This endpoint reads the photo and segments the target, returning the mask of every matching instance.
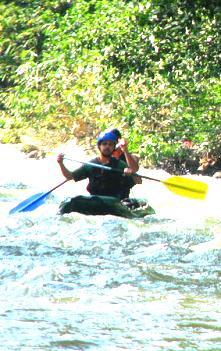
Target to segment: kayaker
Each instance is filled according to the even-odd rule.
[[[136,173],[138,171],[139,167],[139,159],[136,155],[132,154],[128,151],[128,141],[123,138],[122,137],[121,132],[117,129],[114,129],[110,130],[110,132],[115,134],[117,139],[117,143],[115,148],[112,154],[112,156],[118,159],[120,159],[126,162],[129,168],[130,167],[133,171],[133,173]]]
[[[121,200],[128,197],[128,188],[132,186],[133,182],[131,174],[133,173],[133,169],[127,166],[126,162],[123,161],[112,156],[112,154],[115,148],[117,139],[115,134],[111,132],[103,132],[99,134],[97,140],[97,144],[99,151],[99,155],[95,158],[89,162],[107,166],[113,168],[118,169],[123,172],[109,171],[102,169],[86,164],[77,169],[72,172],[66,168],[63,162],[64,156],[62,153],[58,155],[57,160],[61,169],[63,175],[68,179],[74,179],[76,182],[84,179],[89,178],[89,183],[87,189],[91,195],[95,195],[112,196],[119,198]]]
[[[113,156],[126,162],[129,168],[130,167],[133,171],[133,173],[136,173],[139,169],[139,159],[136,155],[132,154],[128,151],[128,141],[123,138],[122,137],[121,133],[118,129],[114,128],[116,129],[112,129],[109,131],[113,133],[116,135],[117,139],[117,143],[114,152],[113,150],[112,156]],[[133,176],[133,184],[129,184],[128,192],[128,196],[127,196],[129,199],[129,194],[132,187],[137,184],[142,184],[142,178],[138,176]]]

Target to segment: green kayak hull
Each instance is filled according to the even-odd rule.
[[[73,212],[81,213],[87,215],[113,215],[128,218],[141,218],[147,215],[154,214],[155,212],[151,206],[149,206],[146,200],[138,199],[126,199],[121,201],[115,197],[103,196],[95,196],[97,195],[85,196],[81,195],[73,198],[69,198],[64,201],[60,204],[59,211],[60,214],[65,214]]]

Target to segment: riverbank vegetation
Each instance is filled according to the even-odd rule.
[[[195,172],[201,163],[208,164],[204,169],[219,162],[221,153],[220,119],[221,93],[220,69],[221,65],[221,6],[219,0],[154,0],[150,1],[122,0],[41,0],[2,0],[0,6],[1,55],[0,60],[0,137],[2,143],[15,142],[22,142],[25,135],[39,140],[48,148],[76,137],[80,143],[89,143],[93,146],[98,131],[111,126],[118,127],[130,141],[130,149],[141,157],[142,164],[149,167],[162,167],[174,173],[184,173],[189,170]]]

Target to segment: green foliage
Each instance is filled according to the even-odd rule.
[[[221,148],[219,128],[220,122],[221,91],[220,74],[221,58],[220,54],[221,40],[221,6],[219,1],[161,0],[144,1],[102,0],[56,0],[36,1],[2,1],[0,5],[0,54],[0,128],[8,128],[10,136],[12,128],[17,129],[18,136],[30,126],[40,135],[43,129],[56,131],[57,141],[69,139],[76,131],[81,138],[87,135],[93,139],[99,130],[111,126],[119,127],[130,140],[131,151],[138,153],[147,165],[160,165],[164,158],[187,157],[181,146],[184,139],[191,139],[201,154],[212,153],[216,156],[220,155]],[[6,118],[12,122],[7,125]]]

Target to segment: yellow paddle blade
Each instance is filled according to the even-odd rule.
[[[204,200],[206,196],[208,189],[208,185],[205,183],[201,181],[186,178],[178,176],[175,176],[171,177],[166,180],[160,181],[165,184],[168,189],[176,194],[194,199],[197,199]]]

